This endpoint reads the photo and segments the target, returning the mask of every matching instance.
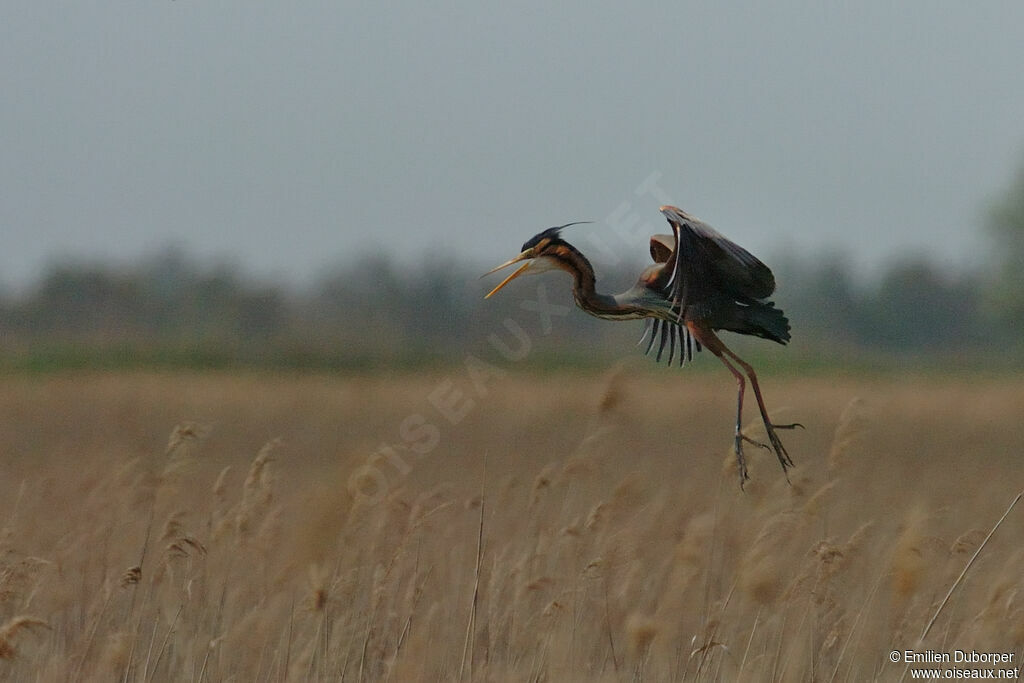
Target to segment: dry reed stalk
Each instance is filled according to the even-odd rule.
[[[781,512],[767,519],[742,559],[737,580],[744,592],[759,604],[767,605],[775,601],[785,590],[785,577],[788,569],[784,560],[789,556],[804,522],[798,513]]]
[[[27,489],[28,480],[22,480],[19,486],[12,509],[0,532],[0,547],[4,547],[8,545],[9,540],[13,534],[14,526],[17,520],[19,510],[23,499]]]
[[[184,422],[175,426],[168,440],[164,455],[168,457],[175,455],[177,451],[188,445],[204,438],[210,433],[210,426],[192,422]]]
[[[599,397],[597,408],[597,415],[598,419],[605,418],[623,402],[625,393],[623,386],[625,365],[620,362],[615,365],[606,375],[601,389],[598,393]]]
[[[142,568],[138,565],[136,565],[131,567],[122,574],[119,583],[122,588],[126,588],[132,585],[138,584],[142,576]]]
[[[924,542],[923,529],[926,516],[924,509],[919,505],[909,511],[906,526],[898,538],[893,551],[891,563],[893,588],[897,597],[904,602],[912,596],[919,586],[925,572],[926,566],[922,548]]]
[[[144,680],[152,680],[167,648],[168,642],[174,630],[184,605],[180,604],[165,634],[158,651],[156,659],[153,664],[153,668],[148,677],[144,674]],[[148,657],[147,659],[146,669],[148,669]]]
[[[186,514],[184,510],[176,510],[169,515],[163,527],[159,541],[165,543],[181,537],[183,532],[183,525],[182,521]]]
[[[206,522],[206,532],[209,539],[213,540],[222,536],[230,526],[230,510],[227,499],[227,483],[229,474],[232,470],[232,466],[228,465],[221,470],[212,487],[211,492],[214,502],[210,507]]]
[[[831,500],[831,494],[839,479],[831,479],[811,495],[803,505],[801,510],[804,515],[812,516],[825,515],[829,509]]]
[[[773,672],[771,680],[790,680],[796,676],[787,674],[787,670],[790,665],[791,660],[796,658],[791,656],[794,648],[800,645],[801,641],[796,638],[792,640],[783,657],[783,644],[786,640],[785,628],[781,628],[778,638],[778,646],[776,656],[776,666],[773,667]],[[795,629],[795,634],[800,634],[811,612],[811,602],[808,598],[806,607],[802,611],[800,620]],[[781,666],[777,666],[779,661],[781,661]]]
[[[837,656],[835,665],[828,683],[834,681],[849,645],[858,626],[871,603],[885,575],[885,571],[880,571],[869,593],[867,598],[861,605],[850,629]]]
[[[611,622],[607,583],[607,577],[604,577],[603,586],[604,610],[605,624],[609,645],[610,653],[612,660],[615,673],[619,674],[619,664],[616,654]]]
[[[211,653],[213,652],[216,646],[220,642],[221,638],[219,638],[210,641],[205,649],[205,651],[201,667],[197,679],[197,683],[202,683],[205,679],[208,668]]]
[[[369,610],[368,610],[359,664],[359,677],[363,678],[365,669],[369,661],[369,652],[374,637],[379,631],[376,619],[388,594],[386,589],[394,571],[411,537],[412,532],[419,526],[407,516],[402,535],[386,565],[377,565],[374,571]],[[420,513],[417,521],[425,521],[433,512],[452,507],[447,503],[442,503],[433,510]],[[382,529],[388,526],[388,516],[385,512],[380,518]],[[411,514],[412,506],[399,508],[407,515]],[[378,538],[384,538],[384,534],[373,534]],[[384,650],[384,646],[377,644],[378,649]],[[396,502],[397,498],[390,502]]]
[[[898,415],[879,415],[879,448],[863,452],[864,462],[844,453],[831,481],[822,457],[816,482],[802,499],[773,500],[778,477],[766,477],[760,490],[741,499],[732,479],[721,482],[723,500],[715,501],[714,472],[690,470],[695,482],[673,509],[653,504],[647,480],[641,496],[612,500],[610,489],[634,467],[629,457],[610,459],[584,474],[589,478],[583,490],[568,467],[555,472],[535,511],[525,514],[530,498],[529,483],[544,463],[557,456],[526,440],[520,450],[525,462],[502,465],[505,471],[530,472],[518,487],[503,481],[486,502],[487,565],[480,565],[478,606],[473,629],[475,659],[466,660],[464,679],[484,680],[526,679],[530,673],[543,680],[616,680],[630,677],[633,665],[625,621],[630,611],[651,616],[665,627],[654,637],[643,674],[646,679],[683,678],[685,652],[678,653],[674,664],[660,655],[697,633],[694,649],[706,647],[700,680],[730,680],[735,673],[748,680],[770,677],[773,666],[784,672],[775,678],[830,681],[885,679],[887,666],[879,666],[871,654],[894,633],[880,596],[888,592],[887,552],[894,547],[891,525],[907,520],[877,518],[887,529],[868,534],[866,525],[847,537],[818,536],[820,521],[806,518],[830,503],[833,531],[852,530],[880,510],[905,508],[905,480],[866,476],[873,466],[899,468],[890,456],[913,438],[914,424],[896,426]],[[338,567],[310,587],[301,584],[306,557],[271,577],[254,552],[211,544],[195,593],[168,638],[157,626],[147,676],[155,680],[188,679],[194,668],[200,681],[219,680],[231,674],[246,680],[302,680],[307,671],[312,680],[354,679],[361,633],[352,636],[367,614],[367,567],[386,564],[401,531],[417,529],[391,573],[377,578],[381,602],[367,654],[366,679],[412,680],[420,670],[426,678],[454,679],[463,642],[473,552],[472,533],[480,509],[464,514],[455,493],[440,500],[422,492],[438,481],[451,480],[456,492],[466,485],[465,463],[456,456],[403,481],[404,508],[394,499],[352,515],[338,515],[332,533],[322,536],[323,567]],[[161,497],[152,527],[152,541],[162,538],[167,527],[154,521],[181,507],[191,511],[178,530],[146,555],[138,586],[127,585],[139,599],[129,622],[122,617],[130,597],[117,587],[121,573],[139,560],[137,548],[117,548],[118,531],[134,529],[136,545],[148,509],[127,510],[132,482],[126,477],[119,492],[109,476],[64,490],[57,486],[50,495],[31,477],[9,544],[0,550],[0,604],[11,614],[33,613],[48,619],[56,633],[14,637],[20,652],[13,671],[36,667],[37,653],[47,656],[39,680],[67,680],[80,657],[104,595],[82,598],[94,579],[108,577],[114,590],[109,607],[99,621],[91,651],[87,651],[79,678],[141,680],[148,636],[155,614],[165,630],[177,606],[169,601],[179,595],[168,582],[153,588],[152,578],[164,551],[177,558],[183,549],[196,559],[202,551],[178,539],[216,504],[217,492],[195,505],[192,490],[182,490],[183,500]],[[920,472],[922,488],[944,494],[956,487],[964,493],[942,518],[929,509],[925,527],[917,535],[926,566],[912,595],[913,616],[898,625],[913,641],[997,520],[977,516],[985,506],[983,482],[1013,475],[1013,459],[992,451],[965,468],[968,457],[985,451],[985,442],[951,441],[947,451],[941,438],[960,425],[939,426],[940,432],[925,442],[934,465]],[[1022,585],[1013,571],[1022,556],[1007,552],[1006,540],[1016,523],[1011,511],[998,538],[993,536],[951,594],[926,638],[956,641],[1006,643],[1007,652],[1019,647]],[[795,573],[806,579],[796,589],[762,608],[738,594],[716,625],[720,634],[698,641],[713,630],[697,628],[705,566],[711,575],[706,624],[719,615],[716,596],[724,593],[735,578],[719,571],[739,565],[762,523],[782,507],[795,511],[801,525],[794,539],[771,538],[786,583]],[[82,573],[83,580],[54,586],[58,598],[41,583],[37,591],[20,578],[17,585],[4,583],[7,571],[16,579],[22,571],[15,548],[38,547],[40,553],[53,559],[60,574],[46,580]],[[285,596],[276,618],[267,618],[268,596],[278,589],[281,597],[294,593],[297,602],[313,594],[313,606],[331,607],[335,633],[319,613],[291,612]],[[814,578],[835,597],[842,628],[835,630],[826,613],[814,620]],[[288,472],[288,486],[273,491],[285,497],[270,507],[292,512],[305,503],[305,482]],[[58,496],[84,510],[67,529],[59,529],[43,514]],[[672,481],[689,466],[672,453],[647,465],[671,473],[655,487],[680,493]],[[219,477],[224,512],[239,501],[248,463],[235,477]],[[304,524],[289,515],[281,519],[283,536],[300,537],[300,548],[311,540]],[[583,576],[576,590],[563,579],[578,576],[580,569],[607,584],[587,595]],[[690,586],[664,568],[675,565],[698,571]],[[254,608],[268,624],[235,628]],[[417,548],[420,567],[435,567],[425,586],[420,571],[409,572]],[[235,634],[219,650],[204,646],[208,639],[226,632]],[[943,534],[942,547],[952,558],[936,554],[929,534]],[[20,475],[0,491],[11,505]],[[72,548],[59,548],[64,532],[81,536]],[[308,468],[296,467],[293,474],[314,479],[319,462]],[[294,664],[309,643],[317,647],[311,668],[309,656]],[[719,642],[747,649],[724,657]],[[580,494],[570,505],[563,505],[563,490]],[[533,554],[535,524],[545,537]],[[950,485],[947,472],[959,465],[958,482]],[[685,680],[691,680],[701,654],[694,657]],[[703,517],[696,535],[685,523]],[[708,527],[713,527],[713,543],[701,541]],[[770,458],[755,458],[764,468],[777,464]],[[294,637],[291,654],[286,655],[287,632]],[[176,559],[173,566],[180,572],[188,560]],[[308,642],[320,620],[321,636]],[[939,422],[943,417],[927,411],[926,419]],[[35,590],[30,610],[21,604]],[[924,452],[908,450],[907,457],[925,457]],[[768,493],[760,508],[756,493]],[[599,565],[584,567],[594,558],[603,558]],[[943,533],[951,519],[956,532]],[[162,639],[168,644],[159,662]],[[133,662],[125,649],[136,648]],[[720,508],[713,526],[712,508]],[[571,620],[576,632],[568,641]],[[213,468],[210,483],[222,469]],[[803,645],[821,640],[823,647]],[[388,658],[397,664],[381,668]],[[343,496],[344,482],[334,491]],[[475,435],[466,427],[467,442]],[[675,604],[691,608],[672,611]],[[109,676],[110,666],[122,667]]]
[[[468,621],[464,645],[459,670],[458,680],[462,681],[468,654],[469,664],[469,678],[473,680],[473,663],[474,657],[476,616],[479,596],[480,572],[483,550],[483,540],[485,501],[484,492],[486,480],[486,452],[483,459],[483,473],[481,482],[480,505],[476,558],[474,573],[474,583],[470,613]]]
[[[853,397],[840,415],[826,462],[827,466],[828,490],[839,480],[837,476],[845,463],[850,453],[856,451],[860,445],[867,430],[868,419],[864,401],[858,397]],[[819,498],[817,494],[813,498],[816,507],[811,508],[811,500],[807,503],[808,508],[820,512],[821,518],[822,538],[828,537],[830,528],[831,500],[827,490],[823,489],[818,492],[823,495]]]
[[[648,656],[654,640],[662,629],[662,624],[654,618],[643,614],[633,613],[626,618],[626,630],[630,655],[634,660],[634,664],[642,671],[644,661]]]
[[[142,673],[142,680],[146,682],[149,678],[149,666],[151,662],[159,624],[158,614],[153,617],[153,625],[151,631],[148,647]],[[139,629],[141,629],[141,622],[142,618],[140,614]]]
[[[286,674],[289,670],[291,655],[291,651],[294,635],[295,601],[293,596],[290,602],[289,609],[288,626],[286,638],[285,651],[283,661],[281,668],[281,673],[280,680],[283,681],[286,679]]]
[[[542,497],[542,492],[546,492],[551,489],[554,476],[559,467],[556,463],[550,463],[544,467],[534,480],[532,488],[532,494],[530,506],[532,508],[538,505]]]
[[[326,604],[329,596],[329,590],[327,585],[329,576],[327,567],[320,563],[311,563],[308,567],[307,571],[309,584],[311,590],[309,607],[311,611],[320,612]]]
[[[212,493],[218,503],[222,504],[226,501],[227,479],[228,476],[232,470],[232,466],[228,465],[223,468],[216,479],[212,489]]]
[[[78,680],[92,647],[93,642],[103,617],[110,602],[112,591],[106,586],[104,586],[104,599],[101,605],[98,613],[91,627],[84,646],[83,651],[74,668],[73,680]]]
[[[751,628],[751,631],[736,674],[736,680],[742,680],[742,675],[754,637],[754,635],[757,629],[762,608],[759,606],[754,618],[754,622]]]
[[[782,616],[781,623],[778,630],[778,635],[775,639],[776,645],[774,656],[772,660],[772,668],[769,680],[774,681],[779,680],[780,662],[782,662],[782,650],[784,637],[789,616],[789,610],[785,610]],[[783,661],[783,671],[786,664]]]
[[[243,491],[255,494],[262,492],[268,483],[266,470],[269,463],[273,461],[272,453],[280,447],[283,442],[281,438],[274,438],[267,442],[262,446],[251,464],[243,485]]]
[[[324,610],[317,621],[317,626],[314,634],[307,648],[306,655],[304,658],[307,662],[305,680],[308,681],[312,679],[314,668],[316,664],[324,665],[325,657],[325,653],[320,653],[320,647],[327,637],[327,622],[326,613]],[[317,680],[321,680],[321,677],[318,672]]]
[[[705,635],[701,644],[697,648],[692,650],[689,657],[691,661],[696,654],[701,654],[695,675],[698,679],[708,660],[710,654],[714,649],[719,647],[728,652],[728,648],[725,644],[715,640],[727,608],[731,602],[737,586],[738,578],[731,586],[725,598],[719,611],[719,616],[710,620],[705,626]],[[687,668],[690,666],[688,661]]]
[[[980,546],[985,537],[986,533],[983,529],[976,528],[963,533],[954,541],[950,548],[950,555],[965,554]]]
[[[865,402],[860,397],[855,397],[847,405],[841,414],[835,432],[827,460],[829,476],[832,476],[841,469],[849,453],[857,448],[867,429],[867,411]]]
[[[168,444],[164,454],[164,467],[159,476],[159,481],[162,488],[174,488],[174,482],[179,482],[182,475],[193,469],[197,461],[194,451],[196,445],[207,437],[211,430],[209,426],[191,422],[185,422],[176,426],[169,437]],[[171,489],[170,494],[177,493]]]
[[[251,464],[243,485],[242,499],[237,506],[234,520],[237,541],[244,542],[248,540],[252,531],[252,525],[258,521],[273,498],[272,483],[270,472],[270,464],[273,460],[271,454],[283,444],[281,438],[276,438],[269,441],[261,447]]]
[[[706,555],[703,595],[700,619],[700,628],[704,629],[710,617],[712,581],[712,574],[714,570],[719,527],[722,520],[721,509],[723,478],[719,477],[716,484],[711,519],[710,535],[706,540],[702,538],[703,534],[693,533],[698,528],[696,518],[688,523],[684,540],[691,540],[682,547],[689,550],[690,559],[694,567],[699,568],[699,563],[704,555],[702,547],[706,542],[709,546]],[[735,458],[729,458],[735,468]],[[738,468],[734,474],[738,475]]]
[[[131,642],[135,635],[126,631],[118,631],[107,635],[107,643],[103,651],[102,660],[108,670],[112,673],[117,672],[127,665],[130,651]]]
[[[975,552],[967,563],[962,571],[952,585],[937,609],[925,627],[918,639],[918,644],[922,643],[948,602],[953,593],[961,583],[971,567],[996,531],[1024,495],[1023,491],[1017,494],[1005,511],[989,532],[982,543]]]
[[[851,534],[843,548],[844,555],[848,557],[852,556],[855,552],[860,550],[864,544],[865,540],[875,525],[874,521],[868,521],[863,523]]]
[[[0,659],[12,660],[18,653],[14,645],[14,639],[21,631],[31,631],[37,628],[52,629],[49,623],[37,617],[24,615],[11,618],[0,627]]]
[[[397,664],[402,648],[411,629],[414,614],[417,607],[422,596],[424,587],[433,570],[433,566],[429,566],[419,581],[412,582],[412,593],[407,600],[411,603],[406,621],[399,635],[385,678],[385,683],[391,679],[391,676]]]

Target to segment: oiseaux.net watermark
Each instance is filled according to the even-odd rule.
[[[393,484],[410,473],[416,463],[437,449],[444,439],[446,431],[458,427],[490,393],[492,384],[509,374],[506,367],[526,360],[534,347],[534,336],[538,331],[543,337],[551,334],[554,319],[568,316],[570,307],[550,302],[545,285],[542,281],[536,286],[532,297],[521,301],[519,307],[525,313],[516,317],[507,317],[501,322],[500,329],[488,335],[487,344],[497,353],[501,364],[486,361],[478,354],[466,354],[459,375],[452,374],[439,381],[425,396],[423,410],[409,414],[397,426],[396,439],[381,444],[348,478],[347,486],[357,503],[372,505],[384,499]],[[654,171],[635,187],[633,198],[620,202],[603,220],[624,244],[633,245],[656,230],[645,215],[650,215],[651,197],[659,204],[673,204],[671,197],[659,184],[662,174]],[[601,253],[603,259],[614,266],[621,260],[612,246],[598,235],[590,232],[585,238],[589,246]],[[633,207],[638,199],[643,199],[643,209]]]
[[[946,651],[929,650],[894,650],[889,653],[889,660],[894,663],[907,665],[904,677],[913,680],[958,680],[963,679],[986,680],[1018,680],[1020,676],[1020,669],[1016,662],[1017,656],[1015,652],[1001,652],[953,649]]]

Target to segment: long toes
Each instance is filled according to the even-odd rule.
[[[785,471],[788,466],[793,466],[794,464],[787,451],[779,438],[774,433],[770,433],[770,438],[776,454]]]
[[[784,470],[795,465],[793,461],[789,455],[784,448],[780,448],[780,450],[776,451],[779,460]]]
[[[794,428],[806,429],[804,425],[800,423],[793,423],[789,424],[772,424],[773,429],[796,429]]]
[[[773,440],[773,445],[776,445],[775,452],[776,454],[788,481],[788,468],[794,466],[794,463],[788,454],[788,453],[780,441],[777,438]]]
[[[770,446],[762,442],[757,441],[745,435],[741,435],[742,440],[746,442],[759,447],[768,450],[772,450]]]
[[[777,440],[773,440],[776,454],[784,466],[788,465],[792,466],[794,464],[783,444]]]
[[[749,480],[749,476],[742,448],[742,442],[743,438],[741,434],[737,434],[734,443],[734,450],[736,457],[737,466],[741,491],[744,490],[745,481]]]

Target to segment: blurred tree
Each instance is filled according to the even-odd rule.
[[[142,301],[138,283],[131,275],[117,273],[101,267],[61,265],[54,268],[44,279],[35,294],[27,304],[24,321],[37,331],[48,333],[70,333],[89,337],[120,338],[133,333]]]
[[[288,319],[288,304],[280,290],[272,287],[264,287],[237,293],[233,298],[232,305],[235,324],[235,335],[241,340],[249,344],[270,342],[284,332]]]
[[[979,341],[978,316],[978,288],[973,278],[951,276],[923,258],[913,258],[898,262],[886,272],[873,298],[864,303],[865,319],[865,343],[896,351],[908,352],[946,349],[956,352],[966,343],[971,344]]]
[[[383,255],[363,257],[320,278],[315,286],[302,294],[245,278],[229,263],[204,268],[180,250],[168,249],[130,269],[71,264],[53,267],[32,291],[0,304],[0,341],[5,349],[56,346],[87,349],[168,350],[199,359],[210,357],[270,364],[282,358],[308,359],[310,365],[457,358],[473,353],[493,359],[498,355],[490,338],[507,336],[508,324],[514,323],[531,335],[543,335],[534,357],[555,356],[567,361],[628,353],[643,325],[606,325],[575,310],[562,273],[539,277],[503,296],[484,302],[483,294],[494,283],[478,280],[480,270],[442,259],[429,260],[420,266],[397,266]],[[919,257],[896,262],[872,288],[858,284],[843,253],[774,259],[779,286],[776,300],[792,321],[795,338],[805,350],[828,350],[829,357],[841,364],[839,350],[882,349],[908,354],[922,351],[958,354],[966,341],[976,348],[989,341],[979,321],[980,276],[952,273]],[[999,300],[1002,318],[1011,324],[1021,319],[1020,275],[1024,270],[1024,205],[1013,209],[1009,201],[997,215],[998,234],[1004,242],[998,284],[1007,294]],[[602,287],[612,292],[634,281],[638,266],[602,269]],[[545,322],[538,317],[536,305],[542,298],[567,312]]]
[[[785,310],[794,328],[803,340],[814,338],[834,344],[839,343],[852,346],[861,341],[862,311],[862,296],[855,286],[849,265],[851,260],[841,253],[834,252],[814,257],[809,262],[797,260],[793,255],[783,255],[776,270],[779,289],[775,298],[779,306]]]
[[[988,310],[1005,329],[1012,333],[1019,333],[1024,317],[1024,167],[1022,165],[1011,185],[992,207],[987,224],[989,233],[994,241],[994,263],[987,289]]]
[[[363,353],[371,350],[387,354],[397,351],[403,342],[404,325],[399,311],[405,294],[403,284],[389,261],[381,255],[360,257],[352,265],[337,268],[321,278],[305,305],[305,324],[327,345],[340,345],[351,351]]]

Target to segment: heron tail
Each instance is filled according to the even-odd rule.
[[[736,328],[727,328],[740,333],[758,336],[785,345],[791,338],[789,321],[781,309],[776,308],[772,302],[753,301],[739,309],[738,324]]]

